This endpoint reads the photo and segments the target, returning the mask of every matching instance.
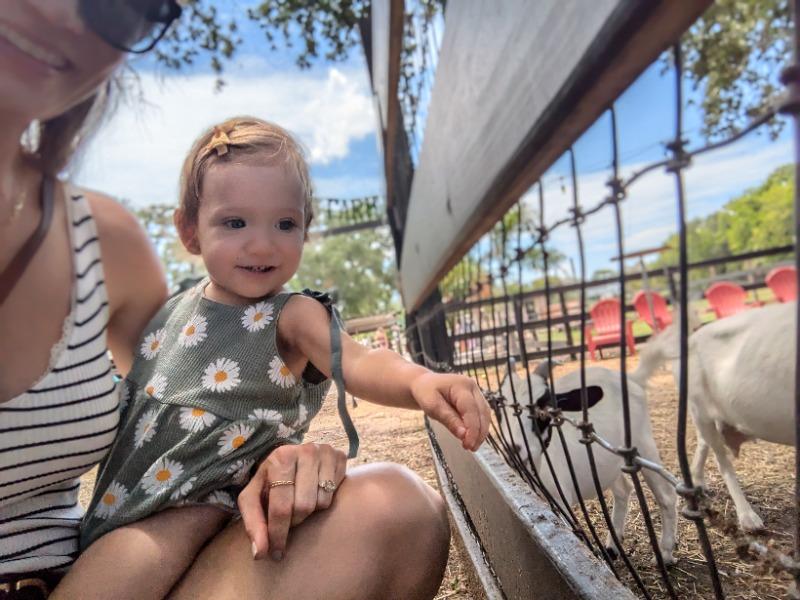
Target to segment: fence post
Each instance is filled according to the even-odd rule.
[[[559,291],[558,293],[560,305],[561,306],[562,318],[564,318],[564,324],[567,340],[567,345],[571,348],[574,344],[569,315],[564,293],[563,291]],[[577,355],[571,351],[570,356],[572,360],[577,360]]]

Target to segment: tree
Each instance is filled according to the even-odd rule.
[[[712,258],[789,245],[794,242],[793,223],[793,200],[794,196],[793,165],[785,165],[772,172],[763,184],[742,194],[726,203],[721,209],[705,217],[687,222],[687,249],[689,261],[694,262]],[[678,264],[678,235],[673,233],[663,244],[670,248],[662,252],[652,266],[657,267]],[[692,278],[705,277],[709,272],[714,273],[741,269],[741,264],[729,263],[709,270],[697,270],[692,272]],[[750,268],[766,259],[750,261]]]
[[[704,120],[703,134],[710,139],[724,138],[740,130],[749,122],[766,111],[784,89],[776,77],[780,69],[788,65],[792,55],[791,43],[793,31],[790,3],[784,0],[717,0],[690,29],[682,38],[685,70],[695,89],[702,92],[701,106]],[[783,123],[774,119],[769,127],[773,137],[779,133]]]
[[[391,241],[387,231],[383,229],[364,230],[348,234],[335,235],[308,242],[306,246],[300,268],[289,285],[293,289],[309,288],[324,291],[337,291],[338,306],[345,318],[374,315],[400,309],[393,300],[396,286],[396,275]]]

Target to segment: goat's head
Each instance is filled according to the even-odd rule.
[[[508,406],[515,411],[510,421],[511,426],[518,423],[516,418],[518,414],[524,423],[530,422],[530,427],[525,427],[531,434],[526,436],[533,452],[537,454],[541,452],[540,440],[546,449],[549,445],[552,435],[553,415],[562,412],[576,412],[582,410],[581,387],[565,392],[554,392],[548,384],[553,365],[550,361],[543,361],[525,378],[519,376],[512,359],[509,371],[501,386],[500,392]],[[586,391],[587,404],[589,409],[603,398],[603,389],[598,386],[587,386]],[[514,440],[515,449],[521,453],[523,449],[521,446],[522,440]]]

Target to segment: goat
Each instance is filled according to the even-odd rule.
[[[763,530],[763,521],[748,502],[740,486],[726,448],[737,458],[742,443],[753,438],[786,445],[795,445],[794,376],[796,360],[796,301],[748,310],[713,322],[692,333],[689,338],[688,375],[688,406],[697,432],[697,446],[691,467],[693,483],[705,489],[704,469],[709,449],[713,450],[720,471],[735,506],[740,528],[745,531]],[[675,379],[679,382],[678,341],[678,327],[676,322],[657,336],[645,347],[641,367],[645,382],[661,362],[672,359]]]
[[[532,463],[543,485],[554,499],[564,507],[549,467],[543,463],[543,451],[539,439],[543,441],[554,472],[569,505],[573,505],[579,500],[569,472],[564,445],[569,453],[581,497],[585,499],[597,498],[597,494],[586,450],[580,440],[580,433],[572,427],[563,427],[565,445],[556,439],[547,447],[553,425],[546,419],[537,421],[541,438],[532,433],[524,434],[516,417],[507,420],[512,442],[522,461]],[[624,447],[624,434],[622,414],[622,391],[619,373],[600,367],[586,368],[586,384],[589,403],[589,419],[598,435],[616,447]],[[604,450],[594,452],[600,486],[603,491],[610,489],[613,495],[612,526],[619,540],[623,540],[625,522],[633,485],[621,470],[624,462],[620,456]],[[636,371],[629,376],[628,388],[632,437],[632,444],[645,459],[660,464],[660,457],[652,435],[644,387]],[[673,555],[677,531],[676,505],[677,495],[672,485],[655,472],[644,468],[643,475],[657,502],[662,517],[662,530],[659,546],[665,564],[675,564]],[[530,376],[530,394],[528,383],[518,376],[513,364],[501,387],[501,394],[510,401],[513,397],[521,405],[545,406],[550,398],[546,379],[548,364],[545,360]],[[581,411],[581,389],[579,372],[575,371],[556,380],[554,394],[557,403],[563,412]],[[606,548],[613,557],[616,553],[610,532],[606,539]]]

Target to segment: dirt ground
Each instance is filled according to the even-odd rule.
[[[771,566],[744,549],[746,542],[737,531],[733,506],[714,462],[710,459],[707,468],[711,510],[715,516],[708,530],[727,597],[732,600],[784,599],[789,579],[785,573],[775,574]],[[755,538],[765,545],[783,552],[791,552],[794,496],[794,449],[763,442],[745,444],[735,465],[745,494],[766,523],[767,532]],[[437,485],[431,456],[421,414],[359,402],[357,407],[350,410],[361,437],[361,450],[355,464],[379,461],[392,461],[408,466],[433,486]],[[698,544],[696,529],[688,519],[679,518],[679,540],[676,552],[678,564],[669,570],[678,598],[690,600],[713,597],[704,558]],[[677,400],[671,372],[665,367],[653,377],[648,393],[654,435],[664,463],[673,474],[679,474],[675,438],[677,415]],[[668,598],[658,572],[651,564],[652,554],[640,510],[634,498],[626,525],[625,547],[654,598]],[[467,600],[479,597],[478,592],[467,587],[472,566],[461,558],[453,544],[444,579],[436,599]],[[330,400],[314,422],[308,439],[330,443],[341,448],[346,448],[346,440],[335,411],[335,403]],[[589,510],[601,536],[606,534],[598,503],[589,502]],[[649,492],[645,487],[657,531],[660,527],[660,520]],[[693,428],[690,421],[688,429],[688,450],[690,458],[695,445]],[[87,500],[92,481],[90,474],[82,491],[82,500]],[[618,368],[619,362],[612,358],[598,363],[609,368]],[[577,366],[572,364],[561,368],[557,373],[565,372]],[[635,368],[636,357],[629,359],[628,369]],[[623,573],[622,579],[633,586],[630,576]]]

